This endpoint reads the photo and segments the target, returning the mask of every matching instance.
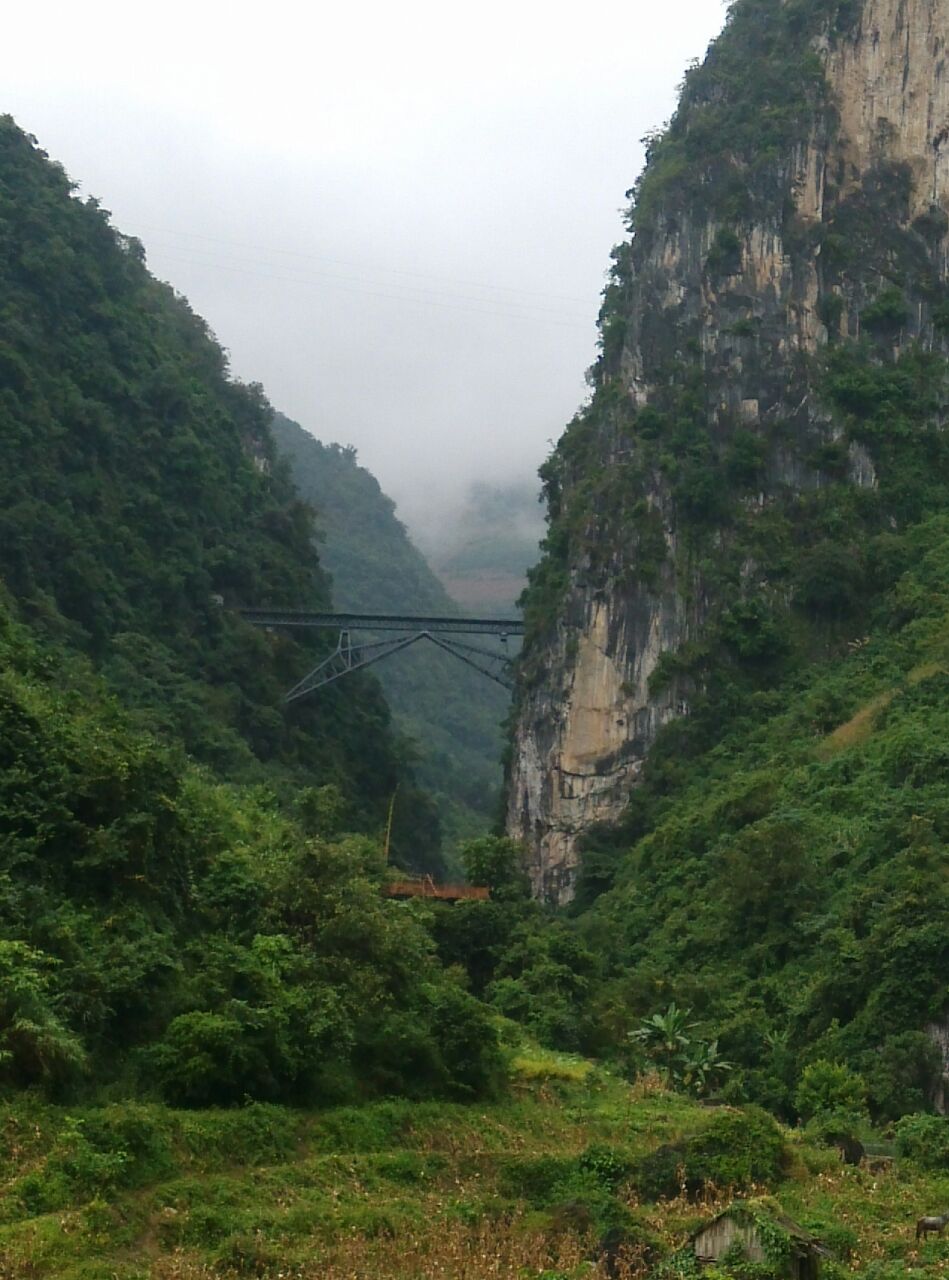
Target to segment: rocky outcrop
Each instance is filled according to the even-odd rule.
[[[685,709],[670,690],[652,697],[648,686],[661,654],[676,647],[689,630],[681,599],[672,589],[631,608],[629,601],[577,597],[584,614],[559,628],[556,647],[551,650],[550,669],[558,678],[536,690],[530,702],[529,728],[518,734],[516,764],[510,791],[509,826],[530,851],[529,871],[536,896],[563,902],[572,892],[577,835],[595,823],[612,821],[625,805],[631,786],[637,781],[647,749],[660,726]]]
[[[839,436],[813,393],[811,360],[831,339],[859,336],[864,309],[895,281],[921,281],[887,339],[896,348],[916,339],[932,343],[932,281],[947,276],[949,183],[949,71],[946,67],[949,0],[868,0],[843,31],[826,23],[806,35],[806,53],[820,58],[827,86],[820,104],[770,164],[746,179],[756,199],[738,217],[721,202],[671,194],[660,201],[617,257],[622,267],[604,318],[604,358],[593,372],[598,392],[609,386],[611,410],[595,398],[588,419],[588,452],[578,465],[561,449],[558,503],[567,512],[589,488],[590,473],[618,473],[637,448],[636,431],[617,428],[618,414],[656,407],[675,416],[683,400],[670,399],[688,367],[700,370],[707,434],[712,441],[732,438],[739,429],[761,441],[765,462],[758,489],[742,501],[763,511],[778,495],[818,488],[825,480],[813,456]],[[520,694],[508,791],[507,831],[527,844],[535,893],[559,902],[570,898],[577,873],[579,837],[585,830],[621,816],[660,726],[689,711],[690,682],[656,678],[663,654],[674,654],[700,633],[709,609],[708,573],[685,545],[682,508],[658,475],[641,486],[637,496],[659,517],[667,553],[660,567],[641,572],[641,545],[595,507],[586,515],[582,535],[572,537],[557,622],[533,638],[533,660]],[[854,485],[874,486],[874,467],[866,451],[852,445],[847,466]],[[743,179],[753,166],[727,154],[721,161]],[[723,529],[708,536],[705,547],[728,544]],[[880,238],[883,207],[895,234]],[[753,579],[756,565],[749,556],[740,572]],[[621,332],[611,355],[608,339]]]
[[[820,46],[840,123],[829,158],[847,166],[846,181],[857,182],[879,157],[908,164],[914,175],[911,215],[927,212],[931,204],[944,204],[949,193],[949,70],[946,65],[949,13],[945,0],[864,0],[859,24],[852,37],[831,43],[825,36]],[[819,157],[814,152],[815,171],[819,171]]]

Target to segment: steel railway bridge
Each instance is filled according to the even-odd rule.
[[[422,641],[427,641],[456,657],[508,690],[512,690],[511,659],[506,651],[509,638],[524,635],[522,620],[341,613],[322,613],[284,609],[242,608],[236,611],[249,623],[269,629],[333,629],[339,634],[337,648],[285,695],[285,702],[291,703],[307,696],[335,681]],[[456,639],[461,635],[495,636],[503,647],[499,651]],[[392,633],[385,638],[354,642],[353,636],[363,632],[370,637],[384,632]]]

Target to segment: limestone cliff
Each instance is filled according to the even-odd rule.
[[[773,632],[801,594],[796,561],[823,553],[801,515],[801,499],[837,484],[872,491],[878,480],[872,452],[845,435],[821,404],[816,373],[824,354],[851,340],[868,339],[883,356],[944,342],[949,218],[949,77],[946,70],[949,0],[740,0],[703,66],[690,73],[671,128],[651,144],[647,168],[633,195],[629,241],[617,248],[601,315],[601,356],[592,373],[593,394],[542,471],[551,515],[546,557],[535,572],[527,606],[531,624],[513,741],[507,820],[509,833],[527,843],[535,893],[562,902],[573,894],[581,833],[621,816],[660,727],[689,710],[704,688],[700,653],[727,635],[739,660],[761,661],[765,613]]]

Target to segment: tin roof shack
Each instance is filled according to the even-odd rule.
[[[818,1280],[822,1259],[830,1256],[828,1249],[775,1206],[752,1200],[736,1201],[723,1212],[692,1234],[690,1242],[699,1263],[723,1265],[751,1262],[767,1266],[776,1280]]]

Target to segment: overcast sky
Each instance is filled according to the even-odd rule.
[[[532,474],[585,395],[583,375],[595,352],[595,319],[610,248],[622,235],[621,206],[642,162],[641,136],[667,119],[687,61],[702,55],[725,18],[722,0],[590,0],[565,6],[537,0],[323,4],[258,3],[67,4],[36,1],[6,10],[0,60],[7,109],[89,193],[100,197],[121,229],[144,240],[151,269],[186,294],[229,351],[236,376],[262,382],[274,404],[324,439],[352,443],[417,531],[431,511],[443,516],[471,479],[503,480]]]

